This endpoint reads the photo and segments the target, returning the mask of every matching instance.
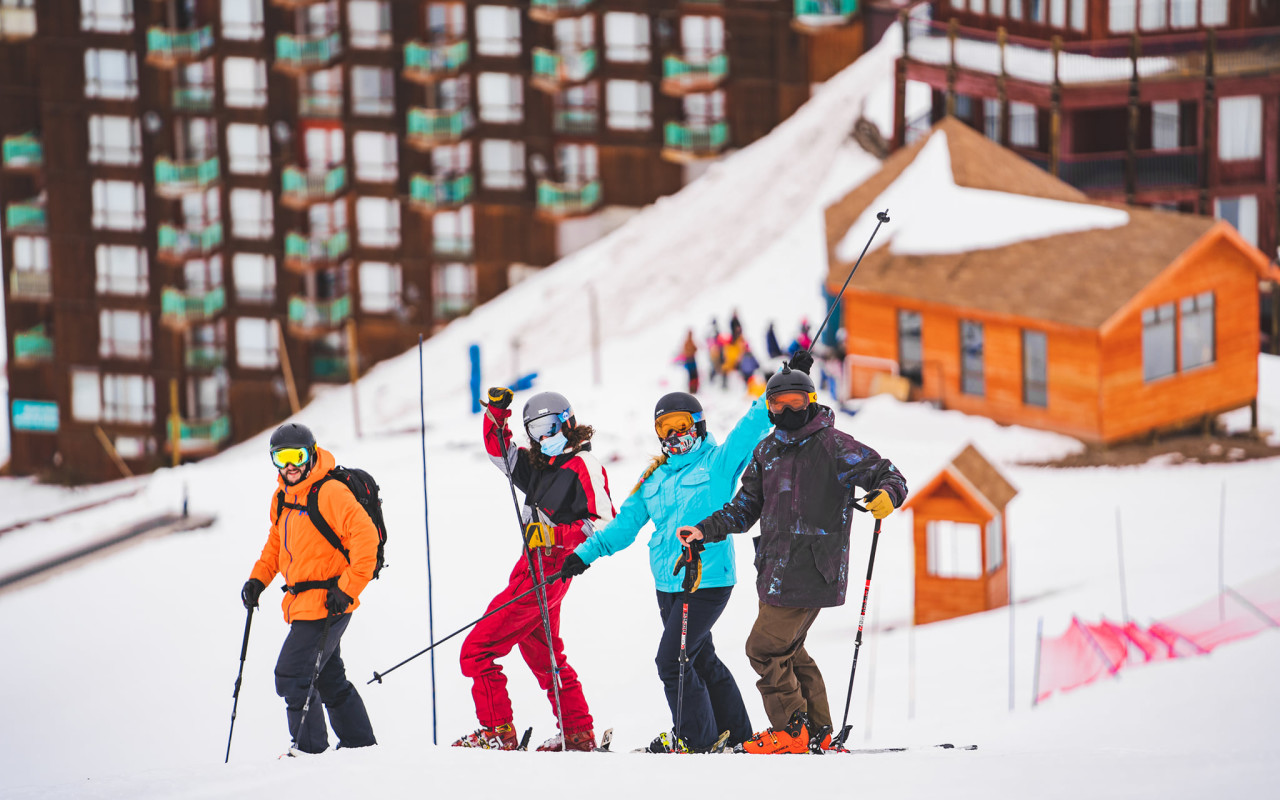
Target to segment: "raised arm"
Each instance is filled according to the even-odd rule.
[[[740,488],[732,500],[697,525],[708,543],[723,541],[729,534],[747,531],[759,520],[763,507],[763,497],[761,467],[760,462],[753,457],[742,476]]]

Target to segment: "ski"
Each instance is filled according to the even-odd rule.
[[[824,751],[828,753],[853,754],[875,754],[933,750],[940,749],[944,750],[971,751],[979,749],[977,744],[967,744],[939,743],[941,744],[871,748],[853,748],[841,750],[834,750]]]
[[[613,752],[609,749],[611,744],[613,732],[613,728],[609,728],[603,732],[598,746],[593,748],[593,752]]]

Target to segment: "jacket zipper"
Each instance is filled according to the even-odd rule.
[[[284,581],[286,586],[289,586],[288,571],[292,564],[292,555],[288,545],[288,527],[289,519],[293,512],[293,509],[289,509],[286,514],[284,520],[283,542],[284,548],[289,557],[289,562],[284,573]],[[285,611],[286,622],[292,622],[290,614],[292,603],[296,596],[290,594]]]

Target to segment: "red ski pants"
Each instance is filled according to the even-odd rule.
[[[506,688],[507,680],[497,660],[518,646],[522,656],[551,702],[554,714],[555,695],[550,652],[553,647],[560,678],[560,697],[564,725],[568,733],[592,729],[593,722],[576,672],[567,662],[559,633],[560,604],[568,590],[569,581],[558,581],[545,588],[552,638],[550,648],[544,631],[536,591],[476,625],[465,639],[461,649],[462,674],[473,679],[472,693],[479,723],[490,728],[513,722],[513,710]],[[534,586],[525,560],[521,559],[512,572],[507,587],[492,600],[487,610],[492,610]],[[561,559],[547,558],[543,567],[548,575],[556,570]]]

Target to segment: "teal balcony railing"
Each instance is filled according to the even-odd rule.
[[[407,116],[407,139],[410,144],[422,148],[456,141],[467,135],[474,126],[474,119],[469,108],[448,111],[411,107]]]
[[[436,258],[442,259],[468,260],[474,256],[475,243],[473,235],[456,235],[452,236],[434,236],[433,241],[433,253]]]
[[[350,233],[345,230],[340,230],[327,237],[308,235],[294,231],[287,232],[285,243],[285,253],[286,265],[305,268],[329,265],[347,256],[350,251]]]
[[[675,55],[666,55],[663,60],[663,83],[669,87],[709,87],[717,85],[728,76],[728,59],[726,54],[719,53],[704,61],[697,61]]]
[[[52,296],[52,288],[51,273],[47,271],[37,271],[15,270],[10,274],[9,297],[15,300],[49,300]]]
[[[311,359],[311,376],[313,381],[328,382],[345,382],[349,379],[350,375],[347,356],[339,355],[314,355]]]
[[[31,133],[4,137],[2,146],[3,154],[3,167],[8,168],[21,168],[40,167],[43,163],[43,149],[41,140]]]
[[[713,156],[719,153],[729,144],[729,128],[726,120],[707,124],[696,124],[668,121],[664,127],[664,148],[693,157]]]
[[[408,42],[404,47],[404,69],[405,77],[414,80],[428,80],[455,73],[470,60],[470,47],[466,39],[451,44],[429,45],[414,41]]]
[[[295,295],[290,297],[288,307],[288,322],[291,327],[302,332],[322,331],[340,327],[351,316],[351,299],[349,295],[327,300],[313,299]]]
[[[563,184],[545,180],[539,180],[537,185],[536,200],[537,211],[545,215],[560,217],[576,216],[590,213],[600,206],[602,197],[600,180],[594,179],[583,183]]]
[[[186,292],[173,287],[166,287],[162,290],[161,303],[161,322],[177,327],[184,327],[189,324],[209,321],[222,312],[226,305],[225,288],[218,287],[205,291]]]
[[[15,333],[14,338],[14,358],[16,362],[32,363],[52,361],[54,349],[52,339],[46,334],[44,325],[39,325],[29,330]]]
[[[210,419],[202,420],[178,421],[180,449],[184,451],[189,449],[196,450],[216,447],[230,439],[230,419],[228,415],[223,415]],[[173,423],[170,419],[169,426],[169,438],[171,444],[174,438]]]
[[[222,246],[224,239],[222,222],[214,222],[202,228],[194,229],[185,229],[169,224],[160,225],[157,232],[158,257],[164,260],[176,262],[203,256]]]
[[[294,166],[286,167],[282,174],[283,202],[292,205],[306,205],[311,203],[331,200],[347,190],[347,171],[345,166],[339,165],[322,172],[309,172]]]
[[[220,161],[216,155],[202,160],[177,161],[163,157],[156,159],[154,167],[156,190],[160,195],[172,197],[195,191],[201,191],[220,179]]]
[[[210,370],[226,366],[227,360],[227,351],[225,345],[197,344],[189,347],[184,354],[184,362],[187,369],[200,370]]]
[[[45,206],[36,201],[12,202],[5,209],[5,221],[6,231],[10,233],[31,232],[43,232],[47,226],[47,218]]]
[[[276,65],[286,69],[299,70],[312,70],[327,67],[342,54],[341,35],[337,32],[322,36],[301,36],[289,34],[277,34],[275,46]]]
[[[332,119],[341,117],[343,113],[343,97],[341,93],[304,92],[299,97],[299,115],[308,118]]]
[[[592,4],[595,0],[531,0],[530,7],[530,16],[535,19],[543,21],[553,20],[562,16],[571,16],[581,13]]]
[[[192,86],[190,87],[180,87],[172,89],[172,98],[171,103],[174,110],[190,112],[207,112],[213,109],[215,101],[215,93],[213,87],[201,86]]]
[[[203,57],[206,52],[212,48],[214,40],[212,26],[205,26],[191,30],[169,30],[156,26],[148,28],[147,35],[148,61],[172,63],[182,61],[196,60]]]
[[[415,173],[410,180],[410,203],[419,210],[430,211],[459,207],[467,203],[472,197],[474,189],[474,177],[469,173],[450,178],[436,178]]]
[[[794,0],[794,15],[796,20],[801,26],[816,27],[838,26],[848,23],[856,13],[858,8],[857,0]]]
[[[555,133],[576,134],[593,134],[598,130],[599,120],[599,113],[596,109],[584,108],[566,108],[555,110],[553,118],[553,129]]]
[[[533,72],[532,79],[544,87],[556,88],[581,82],[591,77],[596,71],[598,59],[598,52],[595,48],[570,52],[563,52],[542,48],[534,48],[532,53],[533,61]]]

